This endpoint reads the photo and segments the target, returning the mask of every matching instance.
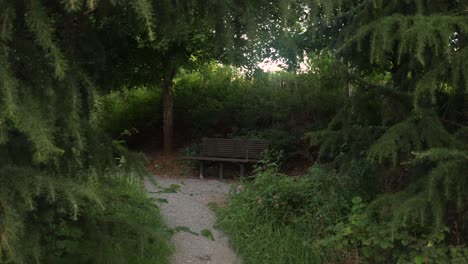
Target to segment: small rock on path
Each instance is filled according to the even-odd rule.
[[[215,202],[225,201],[230,188],[230,184],[216,180],[182,179],[166,178],[154,176],[158,186],[154,186],[148,178],[145,182],[145,187],[149,191],[151,196],[167,200],[167,203],[159,203],[163,217],[170,228],[185,227],[201,235],[197,235],[182,231],[177,232],[172,238],[172,241],[175,246],[175,251],[172,257],[172,264],[184,264],[188,263],[197,264],[241,264],[240,259],[230,247],[228,238],[219,230],[214,228],[215,222],[215,217],[214,212],[210,210],[208,203]],[[169,187],[173,184],[180,186],[176,193],[153,193]],[[213,241],[200,234],[203,229],[209,229],[214,237]]]

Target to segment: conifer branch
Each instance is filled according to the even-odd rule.
[[[38,0],[29,0],[27,15],[27,20],[30,30],[34,33],[38,43],[48,54],[52,59],[53,66],[55,70],[55,74],[56,78],[60,80],[64,78],[67,68],[67,64],[65,60],[64,56],[58,47],[54,40],[53,34],[54,30],[51,26],[48,18],[44,8],[39,2]]]
[[[364,91],[369,91],[374,90],[379,92],[379,93],[393,96],[397,96],[403,100],[403,102],[411,102],[411,94],[404,92],[401,91],[390,85],[386,84],[380,84],[372,83],[364,79],[358,75],[356,74],[350,74],[350,79],[353,84],[357,87],[359,87]]]
[[[7,117],[12,118],[16,118],[15,113],[16,114],[18,110],[17,101],[17,91],[18,83],[16,79],[13,75],[10,68],[8,61],[7,55],[0,51],[0,79],[2,99],[4,109],[2,109]]]
[[[143,22],[148,34],[148,36],[151,41],[155,39],[155,34],[153,28],[154,27],[153,22],[153,9],[150,2],[147,0],[132,0],[132,3],[136,13],[140,17]]]

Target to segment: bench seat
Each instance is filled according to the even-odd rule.
[[[239,139],[217,138],[203,138],[200,148],[200,156],[188,156],[184,159],[200,160],[200,178],[203,178],[204,161],[219,161],[219,175],[221,179],[223,176],[223,162],[231,162],[240,163],[241,176],[244,176],[245,167],[245,163],[254,163],[258,161],[262,152],[268,148],[269,142],[265,140],[255,139]]]
[[[255,162],[259,161],[256,159],[244,159],[234,158],[236,159],[231,158],[227,158],[209,157],[201,157],[191,156],[189,157],[185,157],[185,159],[199,160],[210,161],[217,161],[236,162],[240,162],[244,163]]]

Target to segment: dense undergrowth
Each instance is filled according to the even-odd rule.
[[[387,218],[378,217],[379,209],[365,201],[358,195],[363,194],[363,186],[352,178],[358,175],[337,175],[333,169],[317,165],[310,168],[304,176],[291,177],[280,173],[275,169],[267,169],[256,174],[254,180],[244,180],[232,190],[228,207],[215,207],[218,218],[218,224],[229,236],[234,247],[246,263],[454,263],[463,264],[468,260],[468,248],[463,245],[447,245],[448,227],[434,230],[421,224],[400,222],[396,223]]]
[[[331,234],[329,227],[334,225],[350,211],[349,198],[353,190],[350,188],[349,179],[340,178],[331,171],[317,166],[311,168],[306,175],[299,177],[290,177],[270,169],[257,174],[254,181],[246,181],[241,183],[231,195],[229,206],[225,208],[217,208],[218,218],[218,223],[229,236],[234,247],[243,258],[245,263],[323,263],[332,259],[340,259],[333,247],[325,247],[321,246],[321,240]]]
[[[233,68],[212,63],[196,71],[181,71],[175,80],[174,95],[174,116],[175,130],[179,137],[180,142],[195,142],[202,137],[213,136],[237,136],[258,137],[268,139],[273,143],[275,148],[284,150],[288,156],[306,156],[303,137],[305,132],[325,127],[345,99],[341,88],[344,84],[344,80],[339,70],[341,65],[333,62],[330,57],[325,56],[314,64],[320,64],[321,71],[300,74],[284,72],[274,73],[259,72],[252,78],[243,77]],[[135,129],[141,133],[133,138],[147,134],[151,137],[162,128],[162,113],[161,90],[156,87],[138,87],[114,92],[102,98],[101,102],[102,124],[105,129],[116,136],[123,131]]]
[[[139,179],[131,183],[126,176],[109,175],[105,177],[93,177],[78,182],[65,178],[49,179],[34,187],[37,192],[30,201],[16,197],[25,203],[25,208],[9,208],[6,199],[3,205],[9,215],[2,217],[9,228],[2,235],[2,251],[0,255],[0,263],[31,263],[32,259],[40,263],[167,263],[172,250],[169,240],[170,235],[161,217],[158,207],[147,197]],[[39,176],[32,170],[27,171],[23,169],[11,167],[4,167],[1,172],[15,174],[17,183],[24,183],[29,181],[23,177],[28,177],[33,180]],[[12,189],[10,193],[3,193],[2,198],[6,195],[13,195],[17,190]],[[9,182],[2,181],[2,185],[12,186]]]
[[[292,178],[281,173],[273,152],[258,164],[253,179],[247,179],[232,194],[228,208],[218,208],[218,224],[230,237],[234,247],[247,263],[464,263],[468,262],[466,196],[462,193],[466,185],[467,157],[463,113],[467,108],[460,103],[466,95],[447,90],[438,90],[433,108],[412,108],[411,95],[392,91],[382,87],[376,88],[373,83],[391,84],[388,74],[373,73],[364,80],[350,76],[351,84],[346,87],[340,64],[328,61],[315,71],[301,74],[293,73],[259,74],[250,79],[237,75],[231,68],[213,65],[200,70],[180,72],[175,82],[175,118],[178,128],[192,143],[202,136],[234,137],[238,136],[259,137],[271,140],[273,148],[286,151],[285,164],[308,155],[317,163],[304,175]],[[109,131],[128,130],[134,127],[141,131],[158,124],[158,113],[150,120],[138,119],[139,115],[149,117],[161,98],[157,89],[137,88],[115,93],[102,99],[103,123]],[[129,103],[135,107],[118,107]]]
[[[80,212],[76,219],[71,219],[66,211],[56,212],[52,209],[41,208],[31,216],[40,220],[32,226],[27,228],[43,234],[49,234],[41,238],[43,242],[42,251],[48,255],[41,257],[48,263],[169,263],[169,257],[173,250],[169,242],[170,234],[161,217],[159,209],[152,200],[148,198],[139,179],[132,183],[125,177],[119,177],[114,175],[99,179],[97,177],[89,180],[86,184],[96,195],[99,199],[99,204],[88,202],[81,205]]]

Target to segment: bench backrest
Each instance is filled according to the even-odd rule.
[[[257,160],[262,152],[268,148],[269,142],[265,140],[253,139],[236,139],[214,138],[203,138],[201,148],[201,156],[208,157],[231,158],[243,158],[249,160]]]

